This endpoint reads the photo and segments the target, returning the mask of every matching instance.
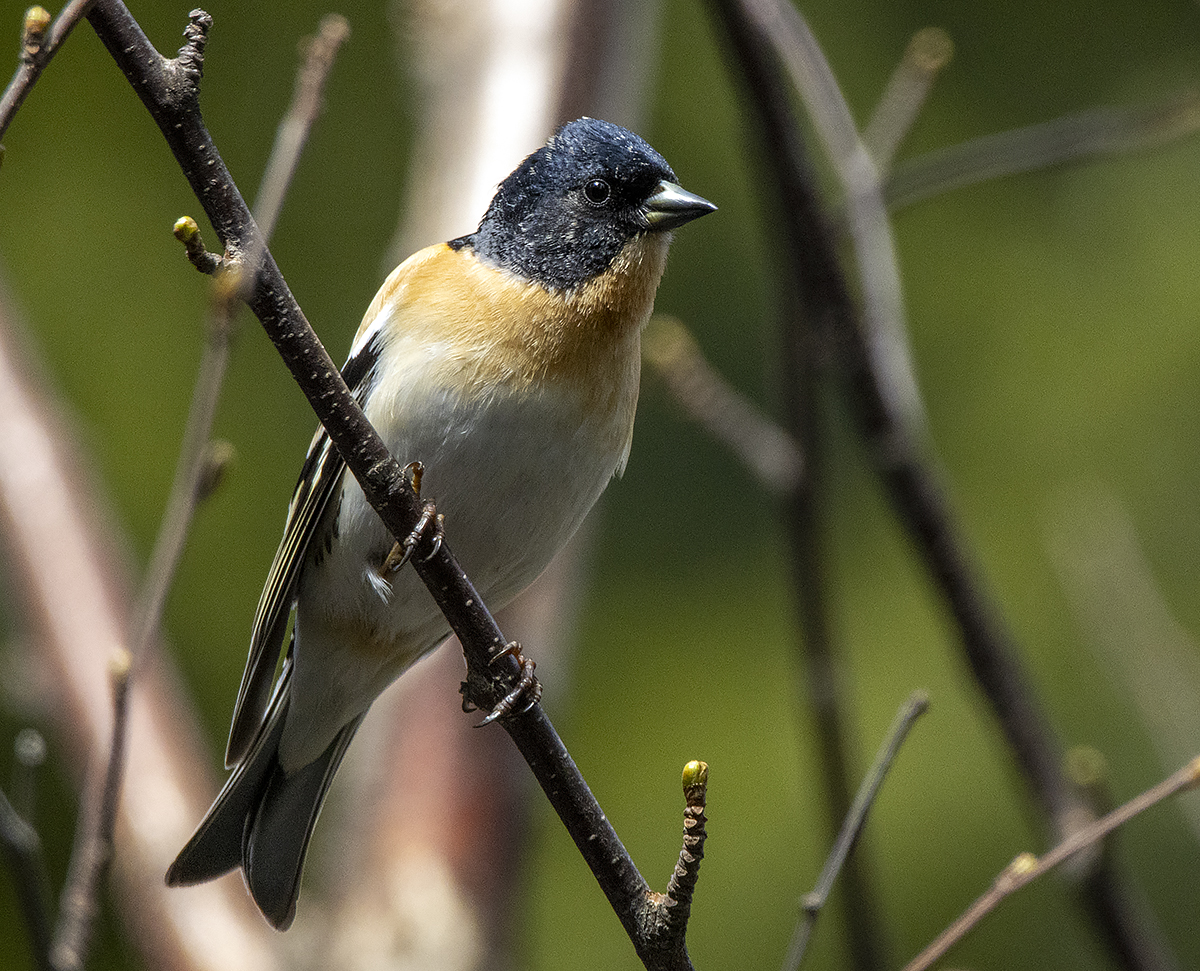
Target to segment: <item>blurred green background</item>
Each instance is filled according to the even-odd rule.
[[[1052,538],[1087,521],[1088,496],[1108,497],[1125,511],[1163,600],[1185,632],[1200,629],[1196,568],[1200,539],[1200,345],[1195,332],[1200,306],[1200,137],[1151,151],[1030,174],[954,192],[898,214],[894,223],[916,365],[956,512],[1066,745],[1095,745],[1109,761],[1113,797],[1123,801],[1167,773],[1123,678],[1093,647],[1095,625],[1082,620],[1053,562]],[[813,885],[825,851],[808,717],[800,704],[786,545],[773,499],[682,414],[648,374],[629,469],[595,513],[596,542],[570,696],[545,699],[551,716],[646,877],[661,890],[678,851],[680,767],[697,756],[711,763],[709,842],[688,943],[700,968],[777,967],[803,893]],[[167,492],[201,343],[207,282],[187,265],[169,227],[199,209],[142,105],[85,24],[51,66],[8,133],[0,186],[0,274],[27,318],[47,370],[78,422],[138,561],[145,563]],[[830,536],[834,631],[844,643],[860,772],[907,693],[925,687],[933,699],[878,802],[865,845],[882,891],[894,965],[931,940],[1018,850],[1040,848],[1020,782],[956,652],[956,638],[848,434],[835,441]],[[1200,83],[1200,11],[1193,2],[814,2],[803,5],[860,121],[865,121],[913,30],[933,23],[949,31],[957,49],[901,156],[1106,103],[1133,104]],[[707,356],[744,392],[775,412],[779,376],[770,261],[753,139],[703,4],[668,0],[662,12],[654,100],[642,133],[669,159],[687,187],[718,202],[721,213],[679,234],[657,305],[692,326]],[[310,320],[339,361],[381,277],[403,187],[415,109],[382,3],[345,8],[354,32],[339,58],[272,247]],[[269,343],[247,318],[237,341],[217,428],[240,455],[228,484],[201,511],[166,614],[167,635],[204,711],[217,758],[253,612],[314,419]],[[296,44],[330,8],[327,0],[254,5],[217,0],[202,89],[206,120],[236,180],[252,196],[291,90]],[[631,947],[557,820],[541,808],[521,931],[529,968],[637,968]],[[956,964],[979,968],[1108,968],[1064,882],[1052,877],[1007,902],[955,953]],[[1137,819],[1116,838],[1114,854],[1143,889],[1187,967],[1200,966],[1200,854],[1179,802]],[[59,771],[48,772],[41,819],[57,884],[68,854],[74,802]],[[0,871],[0,970],[31,968],[8,874]],[[161,51],[177,50],[188,5],[133,3],[132,10]],[[95,968],[124,966],[135,957],[110,915]],[[808,967],[843,966],[831,913]],[[21,5],[0,5],[0,48],[15,53]],[[19,709],[0,718],[4,741],[29,720]],[[0,601],[7,635],[17,636],[16,615]],[[1185,751],[1200,751],[1200,737],[1172,738]]]

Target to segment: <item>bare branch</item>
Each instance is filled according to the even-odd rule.
[[[796,971],[802,963],[810,936],[818,916],[828,899],[831,889],[861,833],[870,810],[901,746],[915,722],[928,709],[928,700],[923,692],[914,692],[897,713],[887,737],[857,794],[850,812],[844,821],[837,840],[812,891],[803,898],[801,918],[794,932],[782,966],[784,971]]]
[[[188,43],[174,62],[160,57],[120,0],[97,0],[88,19],[155,120],[229,254],[242,261],[249,254],[262,254],[245,266],[246,280],[254,285],[245,296],[371,503],[396,537],[408,537],[420,519],[421,505],[404,472],[364,416],[296,303],[202,121],[198,106],[198,85],[204,40],[212,20],[206,13],[194,11],[187,31]],[[649,904],[649,890],[540,707],[501,719],[610,901],[640,955],[639,918]],[[520,675],[520,665],[510,656],[489,667],[492,656],[503,651],[506,640],[445,542],[429,556],[416,556],[412,563],[463,644],[468,663],[466,697],[479,707],[491,709]]]
[[[706,819],[705,812],[708,781],[708,764],[694,759],[684,767],[682,780],[686,805],[684,820],[683,846],[663,900],[665,919],[671,937],[676,938],[682,949],[692,901],[697,883],[707,835],[705,827]]]
[[[1168,778],[1107,815],[1074,833],[1040,858],[1030,853],[1019,854],[997,878],[993,886],[970,906],[967,911],[905,967],[903,971],[924,971],[972,929],[1005,898],[1056,866],[1083,850],[1097,843],[1110,833],[1147,809],[1176,794],[1200,785],[1200,756]]]
[[[785,493],[796,488],[803,474],[803,457],[799,443],[724,379],[704,357],[689,330],[675,318],[656,314],[643,334],[643,356],[659,373],[675,399],[691,417],[741,460],[767,491]]]
[[[896,153],[924,104],[936,77],[949,61],[953,52],[953,44],[948,34],[936,27],[927,27],[914,34],[899,64],[893,73],[877,106],[863,133],[863,141],[881,172],[887,172]]]
[[[27,623],[34,630],[53,691],[49,709],[77,767],[102,766],[111,753],[113,712],[105,665],[110,652],[128,643],[128,597],[124,565],[114,561],[112,551],[123,545],[106,534],[94,497],[101,492],[92,481],[93,465],[80,458],[87,450],[71,437],[50,403],[34,391],[6,303],[0,298],[0,518],[14,579],[19,579]],[[240,890],[216,884],[197,889],[185,902],[165,889],[161,876],[172,853],[208,803],[199,766],[205,764],[193,710],[175,688],[177,676],[166,670],[166,660],[151,651],[130,701],[129,773],[115,826],[119,850],[114,869],[131,934],[149,964],[179,971],[269,971],[274,966],[272,932],[256,917],[248,921]],[[197,926],[196,913],[207,913],[203,928]]]
[[[278,128],[272,151],[255,201],[255,218],[265,239],[270,239],[299,158],[312,127],[322,108],[323,90],[338,50],[350,34],[348,21],[339,14],[328,14],[322,20],[316,35],[306,40],[303,46],[303,61],[297,74],[291,106]]]
[[[58,920],[49,954],[51,966],[57,971],[81,971],[85,964],[95,919],[99,912],[99,897],[101,885],[112,858],[119,799],[126,758],[126,738],[129,716],[129,694],[133,657],[125,648],[116,648],[109,661],[113,714],[108,762],[98,787],[86,787],[83,811],[77,824],[76,846],[72,854],[70,869],[62,894]]]
[[[907,339],[902,289],[890,225],[882,191],[881,164],[874,161],[860,137],[843,94],[819,44],[801,13],[789,0],[741,0],[744,15],[753,18],[803,100],[844,192],[848,227],[857,265],[862,305],[858,315],[861,339],[870,361],[876,387],[896,419],[908,425],[908,433],[919,441],[925,435],[925,418]]]
[[[1042,123],[984,136],[897,164],[886,181],[885,194],[890,209],[900,209],[936,195],[984,181],[1107,155],[1116,155],[1149,149],[1188,136],[1200,129],[1200,92],[1188,89],[1160,99],[1129,107],[1105,106],[1056,118]]]
[[[32,6],[25,12],[21,46],[22,54],[16,73],[0,98],[0,140],[4,136],[12,120],[48,63],[79,21],[86,15],[94,0],[70,0],[57,19],[50,25],[48,12],[40,6]],[[3,151],[0,145],[0,158]]]

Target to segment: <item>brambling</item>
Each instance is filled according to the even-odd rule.
[[[423,464],[423,495],[435,500],[460,563],[487,604],[498,609],[529,585],[576,530],[611,478],[621,472],[629,455],[640,376],[640,334],[651,313],[673,229],[717,207],[681,188],[666,161],[639,136],[608,122],[585,118],[565,125],[503,180],[475,233],[418,251],[392,272],[371,302],[341,373],[396,459]],[[199,827],[166,873],[169,885],[195,885],[241,867],[250,893],[268,921],[282,931],[294,918],[304,860],[317,817],[336,770],[366,712],[381,691],[450,633],[446,621],[413,570],[395,570],[394,542],[324,432],[319,428],[308,451],[255,617],[248,660],[235,706],[225,763],[233,772]],[[293,610],[293,630],[279,676],[273,679]]]

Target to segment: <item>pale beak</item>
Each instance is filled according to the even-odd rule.
[[[688,192],[678,185],[664,179],[656,186],[654,193],[644,202],[643,213],[651,231],[670,230],[717,209],[714,204],[697,195]]]

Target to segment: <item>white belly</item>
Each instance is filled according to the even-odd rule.
[[[568,386],[493,390],[485,406],[465,404],[459,389],[431,388],[418,377],[390,405],[408,420],[392,420],[368,406],[368,416],[376,426],[396,429],[388,448],[401,463],[423,462],[422,498],[434,500],[445,519],[446,541],[488,606],[496,610],[531,583],[576,530],[627,454],[637,396],[638,347],[616,372],[615,406],[599,414]],[[341,726],[368,707],[379,691],[446,636],[449,627],[414,571],[408,567],[391,576],[390,591],[379,589],[378,572],[394,542],[347,471],[340,504],[326,513],[337,516],[338,540],[318,564],[311,555],[301,577],[298,599],[292,712],[303,711],[303,725],[288,723],[280,750],[285,767],[301,766],[317,756]]]

